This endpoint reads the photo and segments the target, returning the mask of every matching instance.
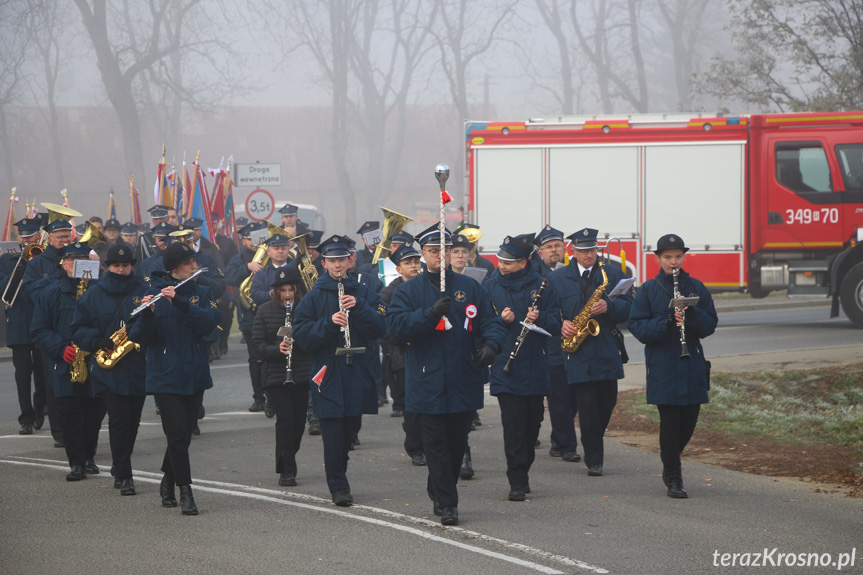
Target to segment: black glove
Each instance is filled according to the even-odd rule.
[[[114,346],[113,342],[110,338],[106,337],[101,337],[96,339],[92,342],[96,350],[113,350]]]
[[[675,310],[671,309],[666,312],[665,321],[667,330],[672,331],[676,326]]]
[[[477,365],[481,368],[488,367],[493,363],[496,357],[497,353],[490,345],[485,344],[481,348]]]
[[[444,296],[439,299],[432,305],[430,310],[433,315],[438,318],[442,318],[444,316],[449,312],[451,300],[448,296]]]

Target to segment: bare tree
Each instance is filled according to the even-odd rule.
[[[63,158],[59,127],[57,104],[58,81],[62,69],[75,54],[72,44],[68,21],[70,17],[68,5],[47,0],[36,0],[33,4],[28,16],[28,30],[42,73],[41,82],[32,82],[34,91],[42,91],[41,96],[37,96],[37,100],[41,100],[39,110],[47,115],[46,119],[49,129],[55,176],[55,184],[57,191],[65,186],[64,177]]]
[[[640,18],[638,0],[626,0],[625,9],[612,0],[596,0],[587,7],[578,0],[571,0],[570,17],[580,49],[587,55],[595,71],[603,113],[612,113],[614,109],[614,97],[618,95],[631,104],[637,112],[648,112],[649,98],[646,73],[639,32]],[[590,15],[586,22],[579,6],[590,9]],[[636,79],[636,87],[630,86],[629,79],[633,74]],[[625,13],[625,19],[618,16]],[[623,30],[629,33],[623,35]]]
[[[0,3],[0,142],[3,148],[3,160],[9,188],[14,187],[15,181],[12,157],[14,148],[10,131],[8,109],[21,101],[25,78],[24,67],[26,60],[29,38],[26,25],[27,11],[21,9],[20,4]]]
[[[698,87],[702,92],[724,98],[732,98],[763,107],[785,111],[859,109],[863,104],[863,8],[857,0],[731,0],[730,7],[732,18],[728,27],[733,37],[734,57],[716,56],[709,71],[698,78]]]
[[[434,32],[440,52],[440,64],[448,82],[453,104],[457,109],[460,121],[470,118],[469,103],[469,83],[471,79],[471,66],[479,58],[488,52],[494,44],[502,39],[501,30],[514,15],[518,0],[513,0],[505,3],[470,0],[436,0],[440,10],[438,17],[443,26],[434,28]]]
[[[697,47],[701,42],[703,31],[703,21],[706,9],[713,0],[657,0],[660,13],[669,30],[673,52],[674,74],[678,97],[678,107],[682,110],[692,110],[692,90],[691,86],[693,79],[695,58]]]

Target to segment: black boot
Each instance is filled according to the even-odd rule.
[[[162,506],[167,507],[177,507],[177,502],[174,489],[175,487],[173,478],[166,475],[164,475],[160,485],[160,494],[162,501]]]
[[[180,486],[180,504],[182,515],[198,515],[198,510],[196,506],[192,492],[191,485]]]
[[[681,467],[679,466],[667,468],[668,485],[667,496],[674,498],[686,498],[689,496],[683,486],[682,474]]]
[[[459,473],[459,478],[465,480],[473,478],[475,474],[474,470],[472,467],[472,462],[470,453],[466,452],[463,459]]]

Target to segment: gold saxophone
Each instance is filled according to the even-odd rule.
[[[102,349],[96,351],[94,356],[99,367],[105,370],[109,370],[116,366],[119,361],[130,352],[140,350],[140,344],[134,342],[128,339],[127,330],[124,324],[120,329],[113,333],[110,337],[114,345],[112,349],[107,351]]]
[[[75,353],[75,357],[70,366],[69,370],[71,381],[75,383],[84,383],[88,376],[88,370],[85,359],[89,353],[79,348],[76,344],[72,343]],[[75,298],[76,302],[86,290],[90,279],[89,274],[81,278],[78,285]]]
[[[595,336],[600,333],[600,326],[598,322],[590,317],[593,305],[599,301],[608,283],[608,278],[601,261],[596,261],[602,274],[603,280],[601,284],[594,292],[578,314],[572,321],[574,327],[578,330],[576,335],[571,338],[562,338],[562,349],[568,353],[573,353],[580,347],[588,335]]]

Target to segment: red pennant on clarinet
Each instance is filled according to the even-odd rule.
[[[446,204],[452,201],[452,198],[446,190],[441,190],[441,203]]]
[[[445,331],[446,329],[446,321],[445,317],[442,317],[437,325],[435,329],[438,331]]]
[[[315,384],[317,384],[319,393],[320,393],[320,389],[325,375],[327,370],[327,366],[325,364],[317,373],[312,379]]]

